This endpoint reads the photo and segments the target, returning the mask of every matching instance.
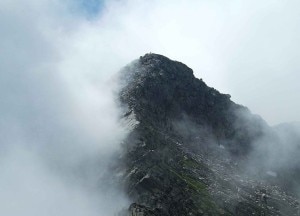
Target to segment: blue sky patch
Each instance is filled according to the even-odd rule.
[[[84,15],[89,18],[92,18],[100,13],[103,8],[105,0],[74,0],[76,7],[76,11],[83,14]]]

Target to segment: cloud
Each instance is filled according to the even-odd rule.
[[[293,0],[286,2],[278,1],[221,1],[217,0],[209,1],[204,0],[198,1],[139,1],[130,0],[126,1],[106,1],[99,15],[90,22],[83,25],[77,36],[78,46],[86,52],[95,54],[96,58],[87,56],[89,62],[97,61],[108,65],[112,68],[117,68],[147,52],[159,53],[183,62],[194,69],[196,76],[222,92],[231,94],[234,100],[249,107],[254,112],[263,116],[269,123],[274,124],[282,122],[300,120],[297,113],[299,108],[299,97],[294,93],[299,91],[296,81],[299,77],[298,72],[300,66],[297,60],[299,56],[299,43],[297,39],[300,33],[297,27],[300,21],[297,14],[298,2]]]
[[[116,82],[109,79],[116,71],[96,65],[85,67],[86,61],[81,61],[72,51],[77,50],[73,35],[78,34],[78,30],[74,23],[86,22],[82,18],[69,12],[68,6],[55,1],[19,1],[2,1],[0,17],[1,30],[0,43],[2,48],[0,64],[0,94],[1,104],[0,129],[1,133],[0,144],[1,153],[0,192],[0,214],[10,216],[21,215],[113,215],[123,208],[127,207],[129,202],[120,188],[112,183],[106,183],[107,179],[114,179],[113,171],[107,171],[118,153],[120,141],[127,135],[127,130],[120,126],[118,121],[120,110],[115,103],[115,98],[113,90]],[[94,74],[98,79],[93,80]]]
[[[126,135],[126,131],[118,125],[119,110],[115,105],[113,89],[117,87],[113,75],[123,66],[144,53],[151,52],[159,53],[183,62],[193,68],[197,77],[202,78],[210,85],[225,93],[230,93],[237,102],[246,105],[272,123],[294,120],[299,121],[298,111],[300,107],[298,93],[299,67],[299,21],[297,10],[299,3],[295,1],[222,1],[218,0],[184,1],[146,1],[142,0],[104,1],[95,12],[86,7],[80,11],[82,1],[14,0],[1,0],[0,5],[0,51],[0,143],[3,171],[0,175],[1,179],[1,210],[3,215],[18,215],[14,202],[24,206],[23,215],[31,215],[44,209],[37,207],[47,203],[46,209],[63,205],[67,214],[81,215],[80,212],[87,211],[92,215],[101,215],[101,206],[94,203],[105,203],[101,196],[90,196],[89,185],[93,185],[98,177],[91,174],[106,169],[110,157],[118,151],[118,144]],[[129,202],[120,193],[118,202],[113,201],[106,205],[105,215],[112,214],[111,210],[121,208]],[[66,186],[66,182],[79,179],[74,185]],[[34,193],[29,185],[35,185],[37,189]],[[48,199],[42,204],[41,194]],[[103,164],[99,168],[94,164],[98,163]],[[29,208],[36,202],[35,209]],[[116,194],[113,187],[110,194]],[[77,206],[73,210],[69,206]]]

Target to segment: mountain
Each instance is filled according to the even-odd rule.
[[[123,153],[120,159],[118,169],[122,171],[122,180],[128,195],[132,201],[126,215],[137,216],[153,216],[218,215],[282,215],[286,216],[299,215],[299,204],[295,194],[288,191],[281,185],[282,179],[278,180],[276,172],[263,165],[265,157],[261,152],[268,150],[263,148],[257,155],[257,146],[264,146],[264,141],[277,140],[277,135],[274,131],[261,117],[254,115],[245,107],[237,104],[230,100],[230,95],[220,93],[216,89],[209,87],[200,79],[194,77],[192,69],[181,63],[157,54],[146,54],[123,68],[120,74],[121,89],[119,95],[120,100],[125,109],[123,118],[131,128],[131,132],[122,145]]]

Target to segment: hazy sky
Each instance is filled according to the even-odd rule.
[[[110,161],[106,157],[113,155],[118,149],[118,143],[126,136],[126,132],[120,126],[117,121],[120,110],[115,106],[112,94],[115,84],[114,74],[124,65],[144,54],[150,52],[162,54],[172,59],[183,62],[194,69],[195,75],[222,92],[231,94],[234,101],[247,106],[255,113],[259,114],[271,124],[289,121],[299,121],[300,99],[298,81],[300,77],[299,48],[300,28],[299,3],[295,0],[227,0],[192,0],[188,1],[172,0],[122,0],[109,1],[85,0],[0,0],[0,169],[0,214],[6,216],[23,215],[113,215],[115,210],[127,206],[128,200],[116,188],[99,187],[101,192],[105,188],[113,195],[109,199],[101,193],[96,195],[90,193],[91,187],[96,187],[95,182]],[[83,168],[88,164],[89,170]]]

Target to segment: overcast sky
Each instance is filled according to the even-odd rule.
[[[115,86],[114,74],[122,67],[134,59],[149,52],[158,53],[187,64],[193,69],[196,77],[201,78],[209,85],[224,93],[231,93],[233,101],[247,106],[255,113],[260,115],[272,125],[289,121],[300,121],[300,86],[298,82],[300,77],[299,48],[300,28],[299,3],[295,0],[164,0],[118,0],[113,1],[81,0],[0,0],[0,169],[0,214],[8,216],[21,215],[113,215],[117,209],[127,206],[129,202],[121,191],[104,186],[99,191],[104,188],[112,195],[109,199],[101,193],[96,195],[90,193],[109,160],[118,149],[120,141],[125,137],[127,132],[117,122],[120,111],[114,103],[112,92]],[[78,167],[84,167],[88,164],[89,169],[78,170]]]

